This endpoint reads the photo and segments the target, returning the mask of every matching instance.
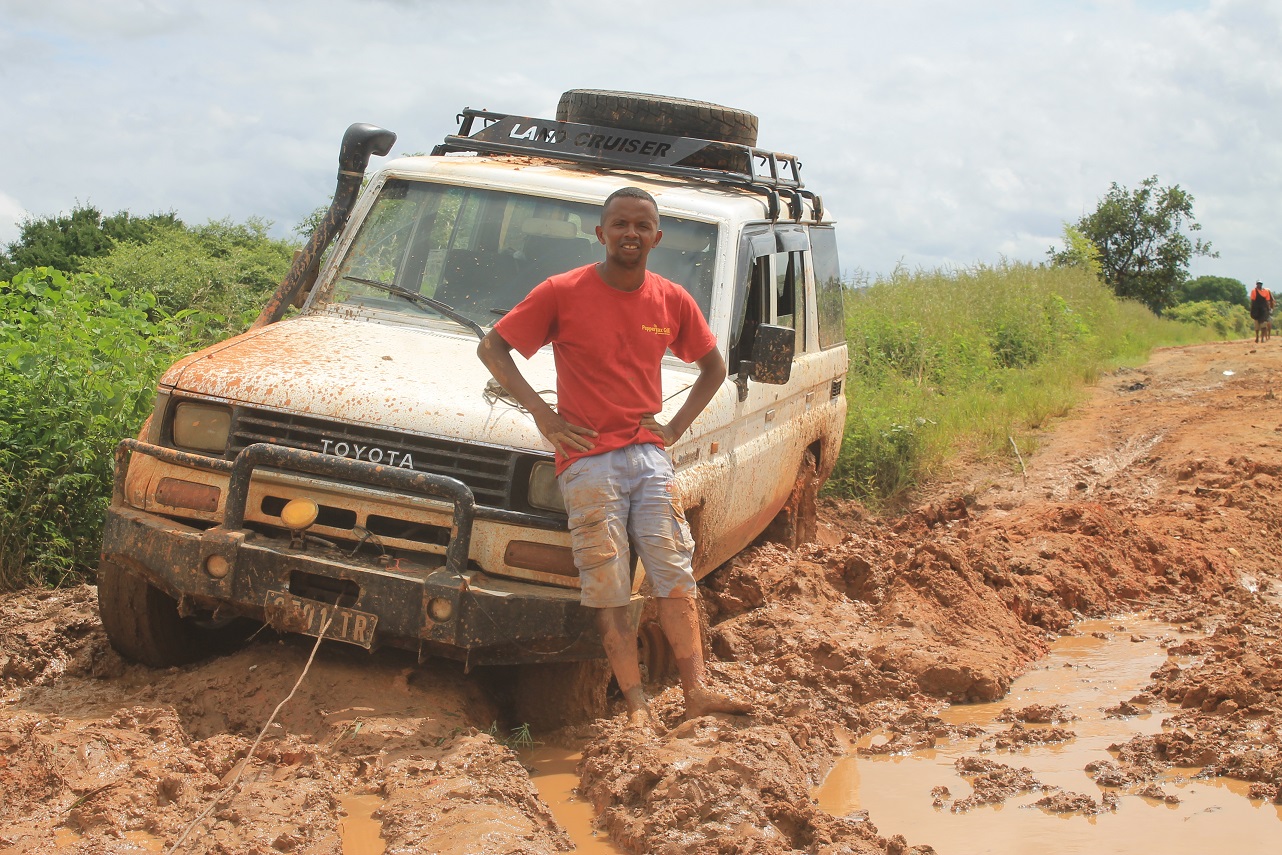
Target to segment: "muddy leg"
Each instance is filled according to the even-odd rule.
[[[750,712],[751,706],[746,702],[708,688],[699,627],[696,599],[688,597],[658,598],[660,622],[676,658],[686,704],[685,718],[689,719],[715,712],[739,714]]]
[[[628,618],[626,607],[597,609],[596,619],[599,632],[616,680],[627,704],[630,722],[633,726],[646,727],[652,723],[648,703],[642,684],[637,653],[637,636]]]

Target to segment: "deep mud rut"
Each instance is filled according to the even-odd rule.
[[[1158,351],[1148,366],[1104,377],[1089,403],[1048,429],[1023,470],[979,463],[960,469],[905,516],[872,517],[853,504],[824,503],[820,542],[793,552],[770,544],[750,549],[711,577],[704,592],[716,678],[757,704],[753,715],[681,721],[681,694],[673,686],[653,685],[662,735],[630,734],[621,715],[536,740],[582,747],[580,795],[595,806],[598,827],[622,851],[653,853],[949,853],[949,840],[882,837],[874,814],[829,815],[811,799],[812,791],[853,740],[878,728],[906,747],[951,735],[936,714],[945,702],[996,701],[1079,618],[1145,610],[1156,618],[1191,630],[1170,648],[1179,655],[1153,672],[1143,700],[1169,720],[1159,732],[1118,745],[1092,773],[1100,786],[1143,785],[1175,766],[1248,781],[1247,798],[1282,805],[1282,622],[1275,555],[1282,526],[1282,410],[1271,389],[1282,372],[1282,345],[1239,342]],[[0,852],[113,853],[166,850],[232,781],[265,721],[293,686],[311,654],[312,640],[263,634],[240,652],[183,669],[156,671],[123,662],[107,645],[97,618],[93,587],[21,593],[0,598]],[[500,741],[509,731],[500,675],[465,675],[457,666],[326,644],[241,775],[237,791],[192,829],[179,851],[201,853],[340,853],[348,796],[372,795],[387,853],[550,853],[570,850],[571,840],[538,795],[519,755]],[[1017,770],[981,753],[966,761],[991,804],[1018,790]],[[1106,797],[1048,793],[1056,811],[1106,810]]]

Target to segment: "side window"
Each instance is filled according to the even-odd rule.
[[[773,323],[794,328],[797,332],[796,349],[799,354],[804,351],[805,320],[806,316],[805,304],[804,269],[802,252],[788,252],[774,254]]]
[[[830,227],[811,227],[810,236],[816,291],[819,343],[824,349],[845,343],[845,328],[842,285],[834,229]]]
[[[770,323],[795,329],[795,352],[799,355],[806,351],[807,305],[805,274],[805,252],[809,245],[806,233],[794,228],[781,235],[784,229],[762,225],[749,227],[742,236],[740,247],[740,263],[747,272],[747,281],[740,286],[733,311],[737,321],[732,332],[732,346],[729,353],[729,366],[732,373],[737,372],[740,361],[750,360],[757,326]]]
[[[750,360],[757,326],[762,323],[772,323],[773,307],[774,300],[771,277],[770,255],[756,257],[752,262],[743,313],[743,322],[731,354],[729,368],[732,374],[738,372],[740,360]]]

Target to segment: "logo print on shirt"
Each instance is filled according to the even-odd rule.
[[[671,327],[662,327],[655,325],[649,325],[643,324],[641,328],[643,331],[652,333],[663,336],[671,336]]]

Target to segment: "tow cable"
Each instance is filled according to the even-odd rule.
[[[258,746],[282,709],[293,697],[305,678],[313,662],[320,645],[334,618],[335,613],[331,613],[320,632],[302,671],[293,687],[285,698],[277,705],[258,735],[232,779],[197,817],[189,823],[175,843],[165,851],[165,855],[171,855],[178,850],[192,830],[200,823],[221,803],[235,795],[234,791],[244,771],[252,761]]]

